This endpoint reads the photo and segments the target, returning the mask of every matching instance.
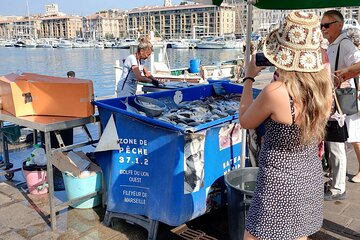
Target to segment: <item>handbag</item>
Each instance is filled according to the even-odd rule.
[[[328,122],[326,126],[326,130],[325,141],[338,142],[346,142],[348,137],[348,133],[347,128],[345,123],[344,126],[340,127],[337,120],[334,121],[328,121]]]
[[[355,88],[339,88],[335,89],[335,93],[338,101],[338,103],[343,113],[347,115],[351,115],[359,112],[358,103],[358,77],[354,78],[353,79],[355,84]],[[339,55],[341,43],[341,41],[347,38],[343,38],[340,42],[338,47],[335,64],[335,72],[338,68]]]
[[[351,115],[357,113],[358,113],[358,88],[357,79],[354,78],[355,86],[355,88],[341,88],[335,89],[336,96],[338,100],[338,102],[341,108],[343,113],[347,115]]]
[[[333,121],[328,121],[326,127],[325,132],[326,130],[325,141],[338,142],[346,142],[348,137],[348,133],[346,123],[341,127],[336,119]],[[335,95],[334,93],[335,107],[340,114],[343,114],[341,107],[340,108],[339,104],[336,93]]]

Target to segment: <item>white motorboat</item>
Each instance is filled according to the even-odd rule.
[[[25,39],[25,44],[27,48],[36,48],[37,46],[37,42],[33,39],[27,39],[26,41]]]
[[[113,41],[105,41],[104,44],[104,48],[112,48],[117,44]]]
[[[24,41],[20,40],[16,41],[16,43],[12,46],[17,47],[26,47],[26,45]]]
[[[124,39],[120,41],[114,46],[113,47],[113,48],[122,49],[129,49],[131,45],[137,45],[138,43],[138,41],[134,39],[126,38],[128,39]]]
[[[37,48],[53,48],[53,44],[52,41],[51,41],[47,39],[42,39],[40,40],[39,40],[37,44]]]
[[[226,49],[242,49],[244,44],[244,42],[240,40],[227,40],[229,41],[225,41],[225,44],[223,48]]]
[[[221,37],[207,37],[203,39],[203,40],[196,44],[196,47],[199,49],[221,49],[225,46],[225,42],[223,38]]]
[[[98,42],[94,43],[94,45],[95,48],[104,49],[105,48],[105,44],[102,42]]]
[[[61,40],[57,46],[57,48],[73,48],[73,42],[72,42],[69,40]]]
[[[180,41],[176,41],[172,43],[172,48],[177,49],[189,49],[190,45],[189,42],[188,42],[184,40],[178,40]]]
[[[357,20],[355,19],[344,19],[344,23],[343,28],[344,30],[352,28],[355,28],[360,30],[360,26]]]
[[[13,47],[16,42],[11,40],[7,40],[9,41],[5,41],[4,46],[5,47]]]

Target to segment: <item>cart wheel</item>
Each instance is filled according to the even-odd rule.
[[[6,175],[5,173],[5,178],[8,180],[12,180],[13,176],[14,178],[14,173],[7,173]]]

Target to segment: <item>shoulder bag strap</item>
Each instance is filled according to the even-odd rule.
[[[349,39],[350,41],[350,39],[346,37],[342,39],[341,39],[339,43],[336,57],[335,66],[335,71],[338,70],[338,65],[339,57],[341,42],[345,39]]]
[[[340,106],[335,92],[333,92],[333,95],[336,107],[339,113],[339,114],[343,115],[343,113]]]
[[[339,44],[336,57],[335,66],[335,71],[339,70],[338,69],[339,54],[340,50],[341,43],[342,39]]]
[[[359,77],[358,75],[357,77],[355,77],[353,78],[355,86],[356,91],[359,91],[358,87]]]
[[[130,73],[132,70],[131,68],[130,68],[126,77],[123,83],[121,90],[123,90],[126,82]]]

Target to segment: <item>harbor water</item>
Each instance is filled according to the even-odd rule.
[[[95,97],[109,96],[114,94],[115,84],[115,73],[114,66],[116,60],[121,60],[127,57],[130,53],[130,49],[107,49],[85,48],[74,48],[68,49],[64,48],[60,49],[54,48],[8,48],[2,47],[0,50],[0,59],[2,59],[0,66],[0,76],[12,73],[30,72],[54,76],[61,76],[66,77],[67,71],[72,70],[76,72],[76,77],[93,80]],[[242,54],[240,49],[173,49],[169,48],[167,51],[167,58],[170,68],[176,68],[189,67],[189,63],[190,59],[199,59],[203,65],[217,65],[221,62],[235,59]],[[155,55],[157,50],[155,47]]]

